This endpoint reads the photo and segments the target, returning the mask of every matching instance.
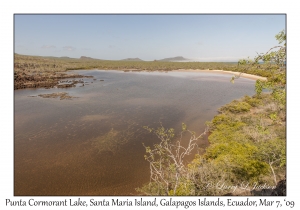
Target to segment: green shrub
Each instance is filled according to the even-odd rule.
[[[238,122],[234,123],[229,124],[231,125],[225,124],[221,124],[216,126],[216,129],[212,132],[208,138],[209,142],[212,143],[216,143],[225,142],[233,140],[238,141],[242,141],[246,140],[246,135],[242,132],[242,128],[245,124],[241,122]]]
[[[268,171],[268,164],[263,161],[254,158],[254,154],[260,149],[251,142],[244,143],[240,143],[235,141],[229,141],[225,143],[220,143],[211,145],[206,151],[205,157],[213,160],[218,164],[222,166],[226,165],[228,172],[234,173],[237,178],[242,181],[258,181],[260,176],[266,174]]]
[[[251,159],[253,160],[248,160],[243,163],[243,164],[233,168],[233,171],[240,180],[243,181],[257,182],[261,176],[265,175],[269,172],[268,168],[269,168],[268,164],[262,161],[257,160],[255,159]]]
[[[277,102],[282,105],[285,105],[286,103],[286,93],[285,89],[275,89],[272,93],[272,95]]]
[[[246,102],[241,101],[237,101],[235,100],[229,104],[222,107],[221,107],[220,111],[225,112],[223,111],[228,111],[232,113],[241,113],[248,112],[250,110],[251,106],[251,105]]]
[[[262,104],[262,100],[259,99],[255,97],[245,96],[243,99],[245,102],[249,104],[253,107],[257,107]]]

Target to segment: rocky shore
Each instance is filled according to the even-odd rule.
[[[75,74],[70,74],[54,72],[33,73],[21,71],[16,71],[18,72],[14,72],[14,90],[28,88],[51,88],[55,87],[60,88],[73,87],[78,83],[83,83],[83,80],[77,80],[75,79],[82,78],[92,78],[92,76],[86,76]],[[66,79],[65,81],[61,81],[62,79]]]

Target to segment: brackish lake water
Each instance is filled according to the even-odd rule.
[[[174,128],[179,131],[183,122],[187,125],[189,129],[199,134],[205,130],[205,122],[211,120],[221,106],[245,95],[253,95],[255,80],[241,78],[237,79],[234,84],[230,83],[231,75],[223,74],[196,72],[130,72],[94,70],[72,71],[84,75],[91,75],[95,78],[85,78],[85,85],[72,88],[58,89],[27,89],[14,91],[14,195],[137,195],[136,189],[149,181],[149,163],[144,159],[145,149],[142,144],[149,146],[159,142],[156,136],[147,132],[142,126],[147,126],[157,128],[161,124],[166,128]],[[28,97],[56,92],[67,92],[71,96],[78,97],[71,100],[62,100],[54,98]],[[205,138],[199,142],[199,147],[205,148],[208,144]]]

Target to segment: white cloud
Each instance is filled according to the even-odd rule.
[[[57,47],[53,45],[52,45],[44,45],[40,48],[45,49],[53,49]]]
[[[69,46],[65,46],[64,45],[63,50],[68,51],[74,51],[77,49],[75,47]]]

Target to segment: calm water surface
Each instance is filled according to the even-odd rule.
[[[15,96],[14,121],[14,195],[137,195],[135,188],[140,187],[149,180],[149,165],[144,159],[145,150],[141,143],[150,146],[158,142],[157,138],[142,128],[143,126],[158,127],[161,122],[164,127],[170,127],[180,130],[183,121],[189,128],[199,134],[204,131],[204,123],[212,119],[219,107],[245,95],[254,95],[254,81],[242,78],[236,80],[234,85],[230,83],[231,75],[224,75],[211,73],[189,72],[151,72],[130,72],[90,70],[88,71],[76,71],[76,73],[95,76],[92,78],[86,78],[84,88],[81,84],[74,88],[62,89],[27,89],[14,91]],[[29,97],[56,92],[66,92],[75,97],[71,100],[61,100],[53,98]],[[205,139],[198,143],[203,149],[208,144]]]

